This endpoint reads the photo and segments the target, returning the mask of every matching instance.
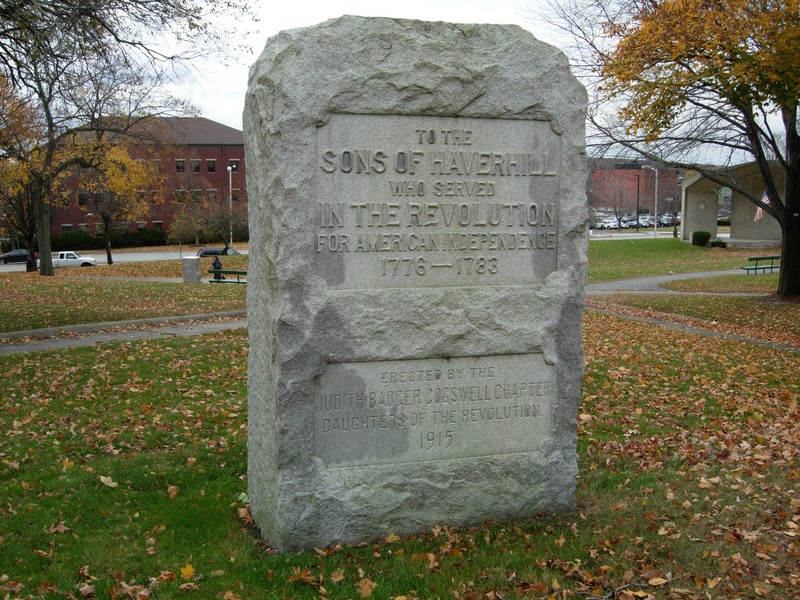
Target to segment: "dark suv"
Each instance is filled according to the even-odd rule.
[[[0,254],[0,264],[12,263],[17,262],[26,262],[29,257],[29,253],[27,249],[18,249],[16,250],[12,250],[4,254]]]
[[[197,256],[204,257],[214,256],[233,255],[240,255],[240,252],[232,248],[228,248],[225,252],[223,248],[204,248],[198,251]]]

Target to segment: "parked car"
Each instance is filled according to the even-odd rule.
[[[96,266],[96,258],[89,256],[82,256],[73,251],[61,251],[57,256],[53,256],[52,263],[54,268],[81,267],[92,266]]]
[[[641,227],[648,228],[653,226],[653,222],[650,216],[648,215],[641,215],[639,218],[639,226]]]
[[[197,256],[202,257],[216,256],[231,255],[240,255],[241,253],[231,247],[226,250],[222,248],[203,248],[197,252]]]
[[[599,222],[598,229],[619,229],[619,221],[614,217],[606,217]]]
[[[0,264],[27,262],[29,255],[29,251],[26,249],[15,249],[17,250],[12,250],[4,254],[0,254]]]
[[[671,213],[663,213],[659,218],[659,224],[662,226],[672,226],[674,222],[674,215]]]

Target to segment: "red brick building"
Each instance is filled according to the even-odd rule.
[[[149,214],[137,222],[126,224],[129,229],[147,229],[168,230],[172,222],[173,216],[185,203],[201,197],[215,198],[222,202],[232,201],[234,209],[246,211],[246,201],[244,142],[242,131],[202,117],[168,117],[159,119],[165,142],[158,154],[159,158],[153,160],[164,181],[163,188],[159,190],[145,190],[141,192],[152,199]],[[53,209],[51,224],[51,234],[58,235],[74,230],[97,231],[98,223],[86,207],[86,202],[80,190],[75,190],[71,195],[70,205]]]
[[[658,167],[658,211],[660,215],[666,212],[679,212],[680,206],[682,173],[674,169],[651,165],[644,167],[645,162],[633,162],[627,163],[605,159],[596,161],[592,166],[589,192],[590,204],[595,211],[613,213],[619,216],[627,215],[646,214],[653,215],[655,211],[655,191],[656,175],[653,167]]]

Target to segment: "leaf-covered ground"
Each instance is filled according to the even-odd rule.
[[[594,307],[602,308],[621,314],[650,319],[665,319],[685,327],[694,326],[722,334],[740,336],[758,341],[791,346],[800,349],[800,303],[783,301],[771,296],[704,296],[648,294],[619,294],[593,298],[587,304]]]
[[[697,293],[738,293],[773,294],[778,288],[778,273],[770,274],[744,275],[738,274],[696,279],[681,279],[665,283],[660,286],[668,290]]]
[[[578,423],[580,467],[576,513],[453,531],[444,523],[423,534],[401,539],[391,535],[364,546],[275,555],[257,539],[247,510],[245,390],[247,339],[244,331],[197,338],[115,345],[0,358],[5,386],[0,405],[0,557],[0,592],[11,598],[395,598],[544,598],[621,599],[794,598],[800,582],[800,502],[797,465],[800,381],[800,354],[733,341],[716,340],[590,310],[584,315],[585,379]],[[696,319],[726,323],[752,306],[730,297]],[[791,329],[779,312],[752,312],[752,329]]]
[[[244,309],[246,285],[181,284],[104,278],[76,278],[63,274],[92,271],[96,276],[103,267],[94,268],[57,270],[56,277],[42,277],[34,273],[3,273],[0,277],[0,303],[4,308],[0,313],[0,332],[7,332],[77,324],[166,316],[205,314]]]

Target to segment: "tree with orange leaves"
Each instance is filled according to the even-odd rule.
[[[603,152],[616,148],[627,154],[634,153],[672,167],[696,170],[709,180],[737,191],[777,220],[782,231],[782,256],[778,292],[781,297],[800,296],[800,130],[797,125],[800,90],[800,0],[589,0],[553,0],[550,21],[569,33],[575,43],[574,65],[585,74],[594,98],[590,119]],[[750,160],[757,165],[768,202],[723,167]],[[707,166],[711,162],[723,163],[721,169]]]
[[[148,214],[149,202],[141,190],[151,190],[157,188],[159,175],[149,162],[134,158],[135,152],[130,152],[123,144],[107,144],[96,151],[99,155],[91,170],[81,169],[78,178],[78,189],[88,198],[87,209],[99,218],[103,226],[104,242],[108,265],[113,264],[111,248],[111,232],[116,224],[126,221],[134,221]]]

